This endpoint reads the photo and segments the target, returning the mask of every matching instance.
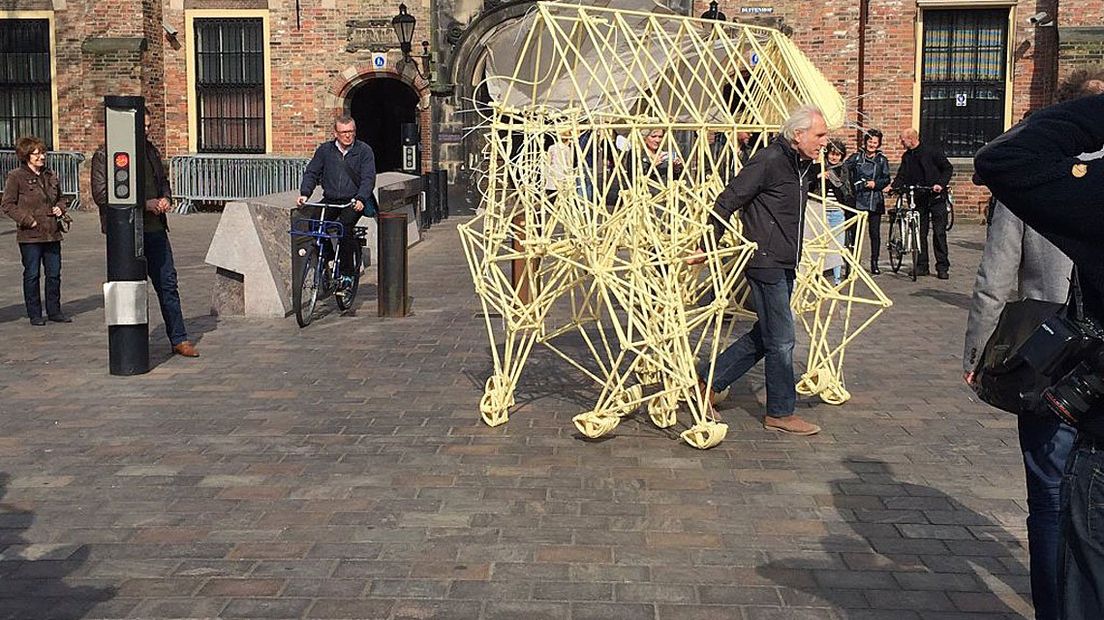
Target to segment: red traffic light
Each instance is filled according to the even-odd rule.
[[[114,159],[114,164],[116,168],[125,168],[129,166],[129,154],[121,152],[115,154]]]

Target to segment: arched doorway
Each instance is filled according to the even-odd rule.
[[[357,138],[372,146],[375,156],[377,172],[402,170],[402,124],[417,122],[419,98],[417,92],[401,80],[395,78],[381,77],[366,80],[355,88],[347,97],[349,113],[357,123]]]

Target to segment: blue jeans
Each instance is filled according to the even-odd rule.
[[[793,364],[793,352],[795,344],[795,330],[790,304],[794,280],[794,270],[785,270],[783,277],[774,282],[761,281],[749,274],[750,299],[759,317],[752,329],[730,345],[717,357],[712,386],[713,391],[722,391],[742,376],[760,360],[765,358],[765,373],[767,396],[767,415],[774,417],[785,417],[793,414],[796,400]],[[706,377],[708,365],[699,368],[699,376]]]
[[[1061,516],[1059,562],[1059,618],[1073,620],[1104,618],[1104,503],[1104,440],[1097,440],[1085,435],[1079,435],[1071,452],[1061,490]]]
[[[1061,485],[1076,431],[1053,417],[1020,417],[1018,421],[1019,440],[1025,466],[1028,512],[1027,523],[1029,546],[1031,589],[1036,620],[1058,620],[1058,573]]]
[[[40,295],[40,273],[45,270],[45,293],[47,314],[52,317],[61,315],[60,293],[61,247],[60,241],[37,243],[19,243],[23,272],[23,291],[26,310],[28,317],[34,319],[42,316],[42,301]]]
[[[188,339],[185,327],[178,290],[177,279],[172,250],[167,231],[144,232],[144,247],[147,264],[147,271],[157,295],[168,338],[171,344],[175,346]]]
[[[846,220],[843,210],[839,209],[828,209],[825,211],[826,217],[826,222],[830,228],[834,228],[844,223]],[[837,266],[832,268],[834,283],[840,283],[842,266]],[[846,246],[847,242],[845,238],[846,234],[842,234],[836,238],[840,244]]]

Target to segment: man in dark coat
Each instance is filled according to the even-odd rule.
[[[349,270],[353,268],[352,254],[355,246],[353,239],[355,225],[362,215],[373,216],[376,212],[374,195],[376,173],[374,153],[369,145],[356,139],[356,123],[350,116],[339,116],[334,123],[334,139],[322,143],[317,148],[303,175],[298,202],[300,206],[306,202],[319,184],[323,189],[322,202],[329,204],[342,204],[354,201],[354,207],[340,210],[336,217],[325,213],[326,219],[335,219],[343,223],[344,239],[341,245],[341,263],[344,276],[351,277]]]
[[[979,151],[974,161],[977,175],[1009,210],[1045,237],[1072,260],[1077,270],[1086,316],[1099,324],[1104,323],[1104,159],[1100,157],[1104,139],[1104,95],[1094,94],[1053,106],[1035,113]],[[1060,543],[1058,563],[1059,618],[1104,618],[1104,543],[1098,526],[1104,519],[1104,498],[1100,494],[1100,472],[1104,470],[1104,407],[1094,387],[1085,392],[1087,408],[1079,413],[1078,434],[1068,461],[1061,491]],[[1090,360],[1089,387],[1104,374],[1100,358]],[[1104,79],[1083,80],[1082,88],[1095,93],[1104,92]]]
[[[920,230],[921,244],[917,267],[917,275],[930,275],[930,266],[928,248],[928,230],[932,227],[932,244],[935,252],[937,274],[940,279],[948,279],[949,261],[946,233],[947,214],[946,191],[953,172],[952,164],[938,147],[921,142],[917,130],[909,128],[901,132],[900,141],[905,149],[898,172],[891,185],[893,192],[900,194],[908,191],[908,186],[930,187],[930,190],[917,190],[915,194],[920,215]]]
[[[713,376],[709,375],[709,363],[699,366],[699,376],[712,392],[723,391],[764,357],[767,394],[764,428],[797,435],[813,435],[821,428],[794,414],[796,399],[793,364],[795,329],[790,303],[797,266],[801,255],[805,212],[809,183],[815,174],[813,164],[828,141],[828,131],[822,112],[814,106],[803,106],[794,111],[781,127],[781,135],[770,145],[756,152],[719,195],[713,210],[712,226],[717,240],[725,233],[723,224],[733,213],[740,212],[744,236],[758,246],[746,269],[751,300],[759,318],[752,329],[730,345],[716,358]]]
[[[166,214],[171,208],[171,190],[160,151],[148,138],[152,120],[150,112],[145,110],[146,136],[144,170],[144,187],[140,195],[145,197],[143,212],[143,244],[148,274],[158,297],[167,335],[174,353],[186,357],[198,357],[199,353],[187,335],[178,288],[178,280],[172,248],[169,240]],[[106,153],[102,144],[94,154],[92,162],[91,182],[94,201],[99,208],[102,232],[106,233],[105,218],[108,199]]]

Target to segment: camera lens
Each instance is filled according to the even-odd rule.
[[[1052,412],[1071,426],[1076,426],[1085,413],[1104,402],[1104,382],[1087,363],[1082,362],[1058,382],[1043,392],[1043,399]]]

